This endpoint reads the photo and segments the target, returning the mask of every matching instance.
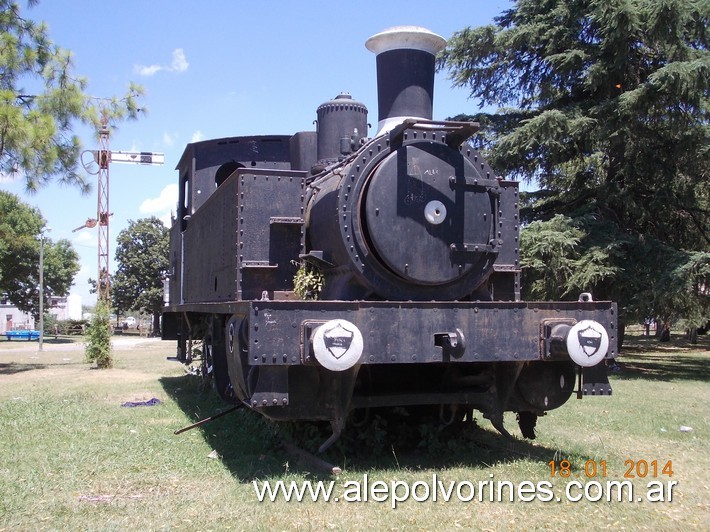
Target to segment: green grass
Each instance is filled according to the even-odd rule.
[[[619,361],[623,372],[612,375],[613,397],[572,400],[539,420],[535,442],[503,439],[483,419],[458,431],[422,431],[425,448],[407,448],[388,443],[377,456],[368,452],[379,432],[349,432],[344,443],[329,452],[327,458],[345,469],[334,488],[341,493],[347,481],[385,481],[430,482],[434,474],[443,482],[508,480],[514,483],[550,481],[558,497],[567,480],[551,477],[549,461],[570,460],[571,478],[585,481],[584,464],[606,462],[608,480],[623,480],[627,460],[673,462],[674,500],[669,503],[627,502],[514,502],[406,501],[392,511],[389,502],[258,502],[252,480],[331,480],[329,476],[310,472],[280,448],[274,425],[244,410],[177,436],[172,431],[225,408],[211,392],[205,392],[197,378],[185,374],[182,366],[165,358],[174,354],[174,342],[147,342],[130,349],[114,348],[115,368],[98,371],[85,363],[82,346],[50,346],[42,353],[0,343],[0,530],[227,530],[323,530],[390,529],[394,530],[511,529],[645,528],[650,529],[705,528],[710,518],[708,499],[709,442],[708,337],[698,346],[689,346],[678,340],[666,345],[632,334]],[[163,403],[153,407],[121,408],[121,402],[145,400],[157,396]],[[513,415],[505,419],[511,432],[518,433]],[[650,479],[633,480],[640,490]],[[693,427],[692,432],[679,432],[680,425]],[[208,457],[215,450],[222,458]]]

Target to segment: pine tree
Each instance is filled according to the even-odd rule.
[[[532,228],[540,235],[556,232],[554,215],[560,213],[580,232],[576,253],[577,269],[565,277],[567,294],[585,281],[597,296],[617,299],[630,319],[646,316],[685,317],[697,325],[708,319],[710,247],[710,52],[707,47],[710,4],[705,0],[519,0],[489,26],[465,29],[455,34],[440,58],[440,67],[449,69],[455,85],[469,87],[482,106],[501,107],[501,112],[477,116],[489,130],[480,142],[488,149],[492,164],[499,172],[540,186],[540,191],[529,194],[522,213],[525,220],[543,223]],[[529,247],[521,250],[531,268],[537,258]],[[590,264],[594,264],[598,275],[591,275]],[[540,271],[527,277],[539,279]]]
[[[72,131],[77,124],[88,124],[98,131],[102,119],[113,125],[119,120],[136,118],[139,111],[137,100],[142,94],[141,86],[131,84],[123,97],[97,100],[84,93],[88,80],[75,74],[71,53],[58,47],[49,39],[47,26],[24,17],[18,4],[10,0],[0,0],[0,120],[0,173],[6,176],[17,176],[25,180],[28,191],[34,191],[55,177],[64,183],[76,185],[86,192],[89,186],[78,171],[78,162],[81,149],[79,139]],[[28,6],[36,5],[37,0],[28,0]]]

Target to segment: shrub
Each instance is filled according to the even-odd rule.
[[[294,278],[294,292],[300,298],[306,300],[314,300],[318,299],[325,283],[325,278],[323,274],[318,268],[311,264],[304,261],[299,264],[295,261],[291,262],[299,267]]]
[[[102,302],[98,302],[95,314],[90,324],[87,328],[87,343],[85,351],[87,361],[92,362],[96,362],[98,368],[109,368],[113,366],[111,342],[111,328],[107,306]]]

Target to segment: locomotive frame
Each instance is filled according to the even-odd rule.
[[[328,420],[334,433],[321,447],[323,451],[339,437],[352,411],[403,406],[415,412],[439,408],[443,422],[457,421],[473,408],[481,411],[504,435],[503,412],[516,411],[523,436],[533,437],[536,417],[562,405],[575,390],[578,396],[611,394],[603,359],[616,355],[616,303],[594,301],[587,293],[574,302],[520,302],[518,183],[501,179],[466,141],[477,129],[477,123],[432,121],[433,59],[444,40],[421,27],[391,28],[369,40],[368,47],[377,54],[380,131],[370,139],[359,136],[367,129],[365,106],[343,93],[318,109],[318,131],[284,136],[231,137],[188,144],[178,166],[180,185],[179,213],[170,231],[171,272],[163,318],[163,339],[178,339],[178,359],[190,363],[189,341],[204,339],[203,371],[210,375],[224,400],[243,404],[273,419]],[[326,282],[318,299],[299,299],[293,290],[298,264],[307,263],[323,273]]]

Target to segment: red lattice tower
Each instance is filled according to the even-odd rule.
[[[98,235],[98,266],[97,289],[97,302],[103,301],[110,310],[109,240],[109,221],[110,217],[109,206],[109,170],[111,159],[111,154],[109,144],[109,131],[105,121],[99,133],[99,147],[97,158],[99,168],[98,175],[98,200],[97,209]]]
[[[101,125],[99,132],[99,149],[85,152],[91,153],[98,167],[98,172],[93,172],[87,164],[82,160],[84,167],[89,173],[96,173],[98,178],[97,183],[98,195],[96,219],[88,218],[82,226],[75,228],[74,232],[98,226],[98,264],[97,287],[97,302],[103,301],[110,310],[110,285],[109,224],[112,214],[109,209],[109,170],[112,162],[148,165],[162,165],[164,161],[164,154],[155,152],[149,152],[121,151],[111,152],[109,142],[110,132],[108,126],[109,117],[107,112],[103,110]]]

